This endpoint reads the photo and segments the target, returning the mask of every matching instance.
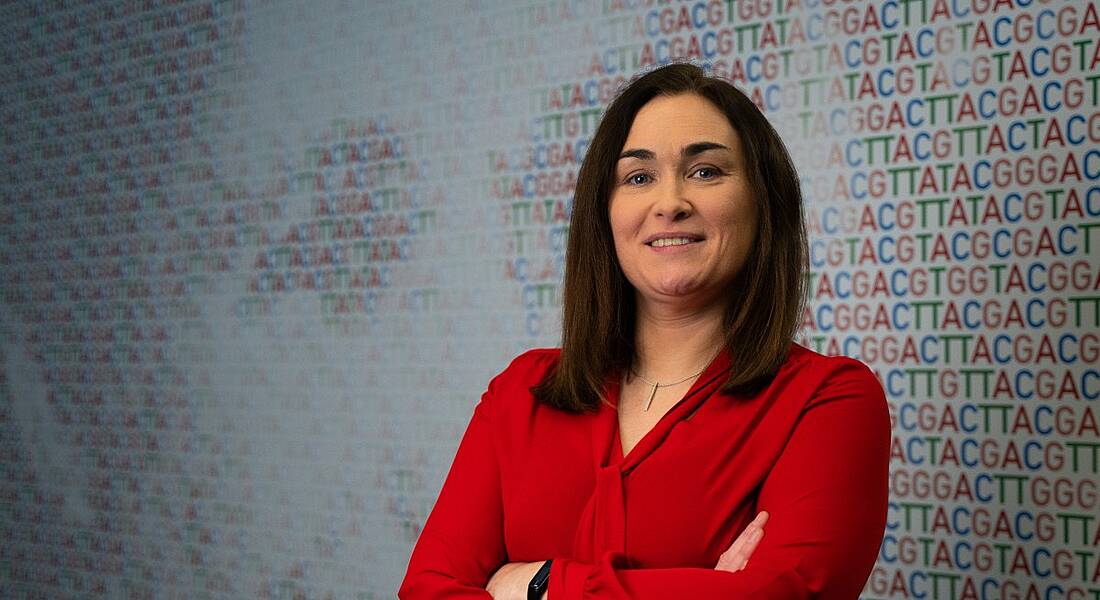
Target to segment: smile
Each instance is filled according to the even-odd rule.
[[[689,238],[682,238],[660,238],[646,244],[652,247],[661,247],[685,245],[699,241],[700,240]]]

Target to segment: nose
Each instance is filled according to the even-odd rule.
[[[683,220],[691,215],[693,211],[692,203],[685,197],[685,184],[681,181],[675,180],[669,185],[665,186],[666,189],[658,190],[659,196],[653,207],[653,213],[656,217],[673,221]]]

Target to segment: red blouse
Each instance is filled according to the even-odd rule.
[[[535,402],[529,390],[560,355],[557,349],[532,350],[521,355],[493,380],[475,410],[439,496],[416,545],[398,595],[402,598],[490,598],[484,587],[493,573],[505,563],[553,560],[548,599],[611,598],[857,598],[875,562],[886,520],[890,425],[883,389],[870,369],[854,359],[821,355],[794,344],[786,362],[770,385],[753,397],[733,397],[717,391],[729,370],[729,356],[723,351],[675,406],[623,458],[615,409],[602,404],[597,413],[574,415]],[[743,571],[734,573],[714,570],[717,560],[760,509],[770,513],[764,536]],[[618,405],[618,377],[608,377],[608,401]]]

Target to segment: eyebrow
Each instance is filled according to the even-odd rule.
[[[718,149],[723,150],[730,150],[727,146],[713,142],[704,141],[690,144],[684,147],[681,151],[681,158],[691,157],[706,151]],[[653,151],[646,149],[630,149],[621,153],[618,160],[626,158],[637,158],[643,160],[651,160],[655,159],[655,155]]]

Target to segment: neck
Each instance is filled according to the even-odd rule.
[[[700,310],[680,310],[667,306],[655,306],[639,298],[635,334],[636,355],[634,370],[651,381],[664,382],[683,378],[705,368],[724,343],[724,337],[722,329],[723,307],[719,305]]]

